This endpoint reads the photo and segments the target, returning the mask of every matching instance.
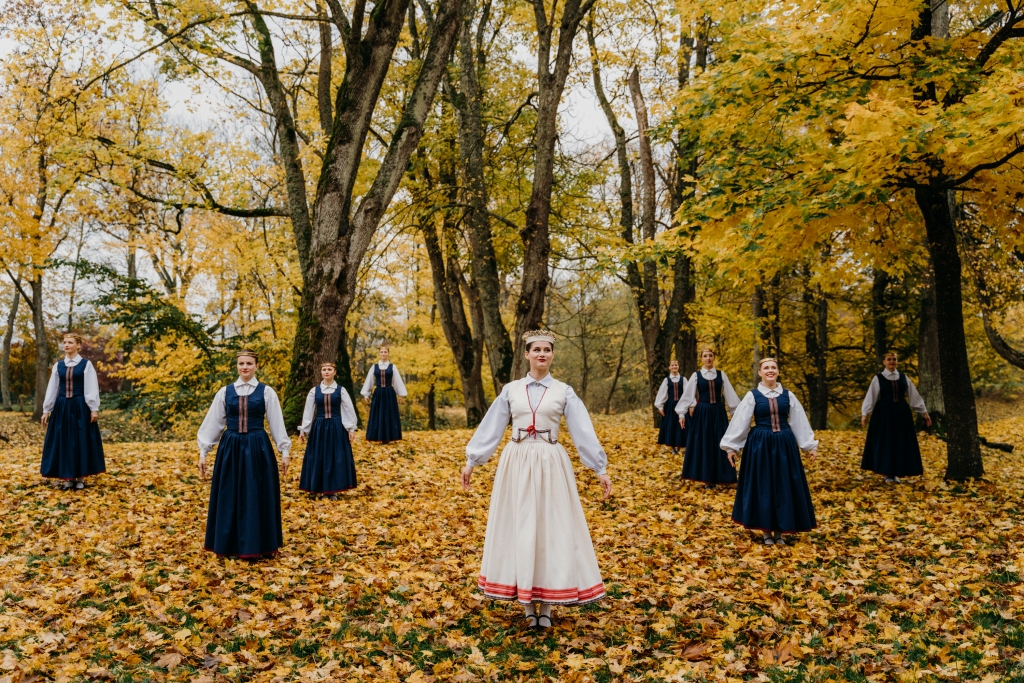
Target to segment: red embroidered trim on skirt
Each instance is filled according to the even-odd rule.
[[[526,602],[533,600],[547,600],[565,602],[579,601],[580,602],[592,600],[601,596],[605,593],[603,582],[589,588],[581,589],[576,588],[558,589],[535,587],[528,589],[522,589],[517,586],[489,582],[481,575],[478,579],[478,587],[488,595],[505,599],[517,598],[521,601]]]

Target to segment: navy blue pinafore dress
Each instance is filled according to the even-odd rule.
[[[101,435],[98,424],[91,421],[91,410],[86,403],[84,391],[86,366],[90,361],[84,359],[73,366],[68,366],[63,359],[57,365],[57,375],[60,385],[55,404],[49,417],[45,437],[40,471],[43,477],[69,480],[99,474],[106,471]]]
[[[315,389],[316,413],[308,435],[299,484],[300,490],[310,493],[331,494],[356,487],[356,471],[349,436],[341,420],[341,392],[346,390],[338,386],[331,394],[324,394],[318,384]]]
[[[755,426],[751,428],[743,451],[733,512],[733,520],[749,529],[789,533],[807,531],[817,527],[816,520],[798,445],[789,425],[789,391],[784,389],[779,397],[770,399],[756,390],[751,392],[755,400]]]
[[[217,449],[212,479],[204,548],[219,555],[252,558],[274,554],[283,544],[278,465],[270,439],[265,429],[265,385],[260,382],[250,395],[240,397],[233,384],[227,386],[225,395],[227,426]]]
[[[389,364],[383,371],[378,364],[374,364],[375,389],[372,396],[369,417],[367,422],[366,435],[366,440],[386,443],[402,440],[401,421],[397,393],[393,386],[393,364]]]
[[[696,376],[698,399],[686,431],[687,442],[682,474],[682,478],[709,484],[732,484],[738,482],[735,468],[729,464],[726,452],[720,448],[720,443],[728,427],[728,419],[723,391],[724,381],[720,371],[716,370],[716,377],[709,382],[699,371]]]
[[[880,392],[869,421],[861,468],[889,477],[919,476],[923,474],[923,466],[912,412],[908,400],[908,386],[906,377],[901,372],[896,380],[891,380],[878,373]]]
[[[679,416],[674,412],[683,392],[680,386],[683,382],[682,378],[678,377],[679,381],[673,382],[671,377],[668,377],[668,397],[664,409],[664,415],[661,422],[657,443],[661,445],[667,445],[673,448],[678,448],[686,445],[686,431],[679,425]]]

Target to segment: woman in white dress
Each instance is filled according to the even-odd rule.
[[[606,473],[607,457],[598,441],[585,405],[569,386],[548,374],[553,357],[554,334],[544,330],[524,334],[530,370],[525,378],[508,383],[493,403],[467,446],[467,464],[462,473],[462,486],[469,492],[473,469],[489,460],[502,438],[511,417],[512,427],[511,441],[503,449],[494,481],[478,585],[487,598],[518,601],[524,605],[529,627],[551,628],[551,605],[581,605],[604,598],[605,590],[567,451],[558,441],[560,420],[564,414],[573,442],[584,464],[597,475],[606,499],[611,495],[611,480]],[[535,610],[534,602],[540,604],[539,615]]]

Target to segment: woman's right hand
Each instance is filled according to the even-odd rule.
[[[44,413],[41,417],[41,423],[44,427],[48,424],[48,420],[50,415],[50,413]]]
[[[300,431],[298,434],[298,437],[301,442],[304,443],[306,442],[306,435],[305,433]]]
[[[663,416],[665,415],[664,410],[663,408],[659,408],[659,412],[661,416]]]
[[[368,397],[364,397],[364,402],[368,405],[371,403],[371,399]]]
[[[867,417],[866,415],[862,415],[861,424],[862,424],[862,428],[866,428],[867,424]]]
[[[202,480],[205,480],[206,476],[206,460],[205,456],[201,456],[198,463],[198,469]]]
[[[471,479],[474,467],[473,465],[467,464],[461,474],[461,482],[464,490],[468,492],[471,486]]]
[[[692,417],[694,413],[694,406],[691,406],[689,409],[689,415]]]
[[[735,459],[737,454],[735,451],[729,451],[727,454],[728,459],[731,466],[735,468],[736,464]]]
[[[603,474],[598,476],[599,482],[601,485],[604,493],[603,500],[607,500],[611,496],[612,490],[612,483],[610,478],[607,474]]]

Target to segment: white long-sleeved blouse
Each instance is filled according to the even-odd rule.
[[[93,364],[77,354],[73,357],[65,357],[64,361],[67,366],[74,367],[82,362],[86,363],[84,374],[84,401],[91,411],[99,411],[100,405],[100,399],[98,385],[98,378]],[[59,363],[55,363],[52,368],[46,391],[44,396],[43,413],[50,413],[54,409],[60,386],[60,380],[57,376]]]
[[[880,394],[881,388],[877,375],[873,377],[866,395],[862,404],[862,415],[867,416],[872,412]],[[910,406],[914,412],[923,414],[928,412],[924,401],[911,380],[907,376],[908,394],[908,398]],[[900,375],[898,370],[890,372],[885,370],[881,373],[887,380],[898,380]]]
[[[683,386],[678,388],[680,389],[680,397],[685,396],[685,391],[686,381],[678,373],[674,373],[663,379],[656,396],[654,405],[657,410],[662,410],[668,401],[669,389],[669,377],[676,383],[682,382]]]
[[[398,396],[403,397],[407,396],[407,390],[397,367],[387,361],[375,364],[385,371],[389,365],[393,365],[393,373],[392,382]],[[374,366],[371,366],[363,385],[360,393],[365,398],[370,398],[375,385],[374,374]]]
[[[755,400],[752,392],[748,392],[735,410],[726,432],[720,443],[720,448],[728,452],[739,452],[745,444],[750,429],[755,407]],[[818,444],[804,409],[793,392],[789,392],[789,424],[799,447],[804,451],[817,450]],[[761,382],[756,389],[767,398],[779,397],[784,389],[780,383],[773,389],[769,389]]]
[[[697,405],[697,371],[691,375],[682,398],[677,404],[676,411],[681,417],[692,406]],[[741,401],[725,372],[721,371],[723,386],[723,393],[726,404],[730,411],[735,411]],[[702,377],[710,382],[716,378],[716,369],[709,370],[702,367],[699,371]]]
[[[198,432],[197,439],[201,457],[204,458],[219,442],[227,425],[226,402],[226,387],[222,387],[217,393]],[[272,440],[283,457],[289,457],[291,441],[286,428],[279,399],[273,388],[265,386],[264,392],[265,414],[267,426]],[[241,396],[250,395],[257,387],[259,383],[255,376],[247,382],[239,378],[234,383],[235,390]]]
[[[566,396],[564,415],[572,440],[583,463],[598,475],[606,474],[607,455],[599,442],[590,417],[584,404],[571,387],[566,386]],[[466,447],[467,465],[478,466],[484,464],[491,458],[504,435],[511,418],[511,410],[509,402],[509,388],[518,382],[506,384],[491,406]],[[527,386],[527,391],[532,404],[539,404],[545,390],[555,380],[549,374],[538,381],[528,376],[532,380]]]
[[[350,397],[347,391],[341,389],[341,399],[340,414],[343,427],[351,433],[357,427],[357,417]],[[299,431],[304,434],[308,434],[316,415],[316,387],[313,387],[306,396],[303,418]],[[329,385],[323,381],[320,385],[321,391],[328,396],[340,388],[337,383],[332,381]]]

